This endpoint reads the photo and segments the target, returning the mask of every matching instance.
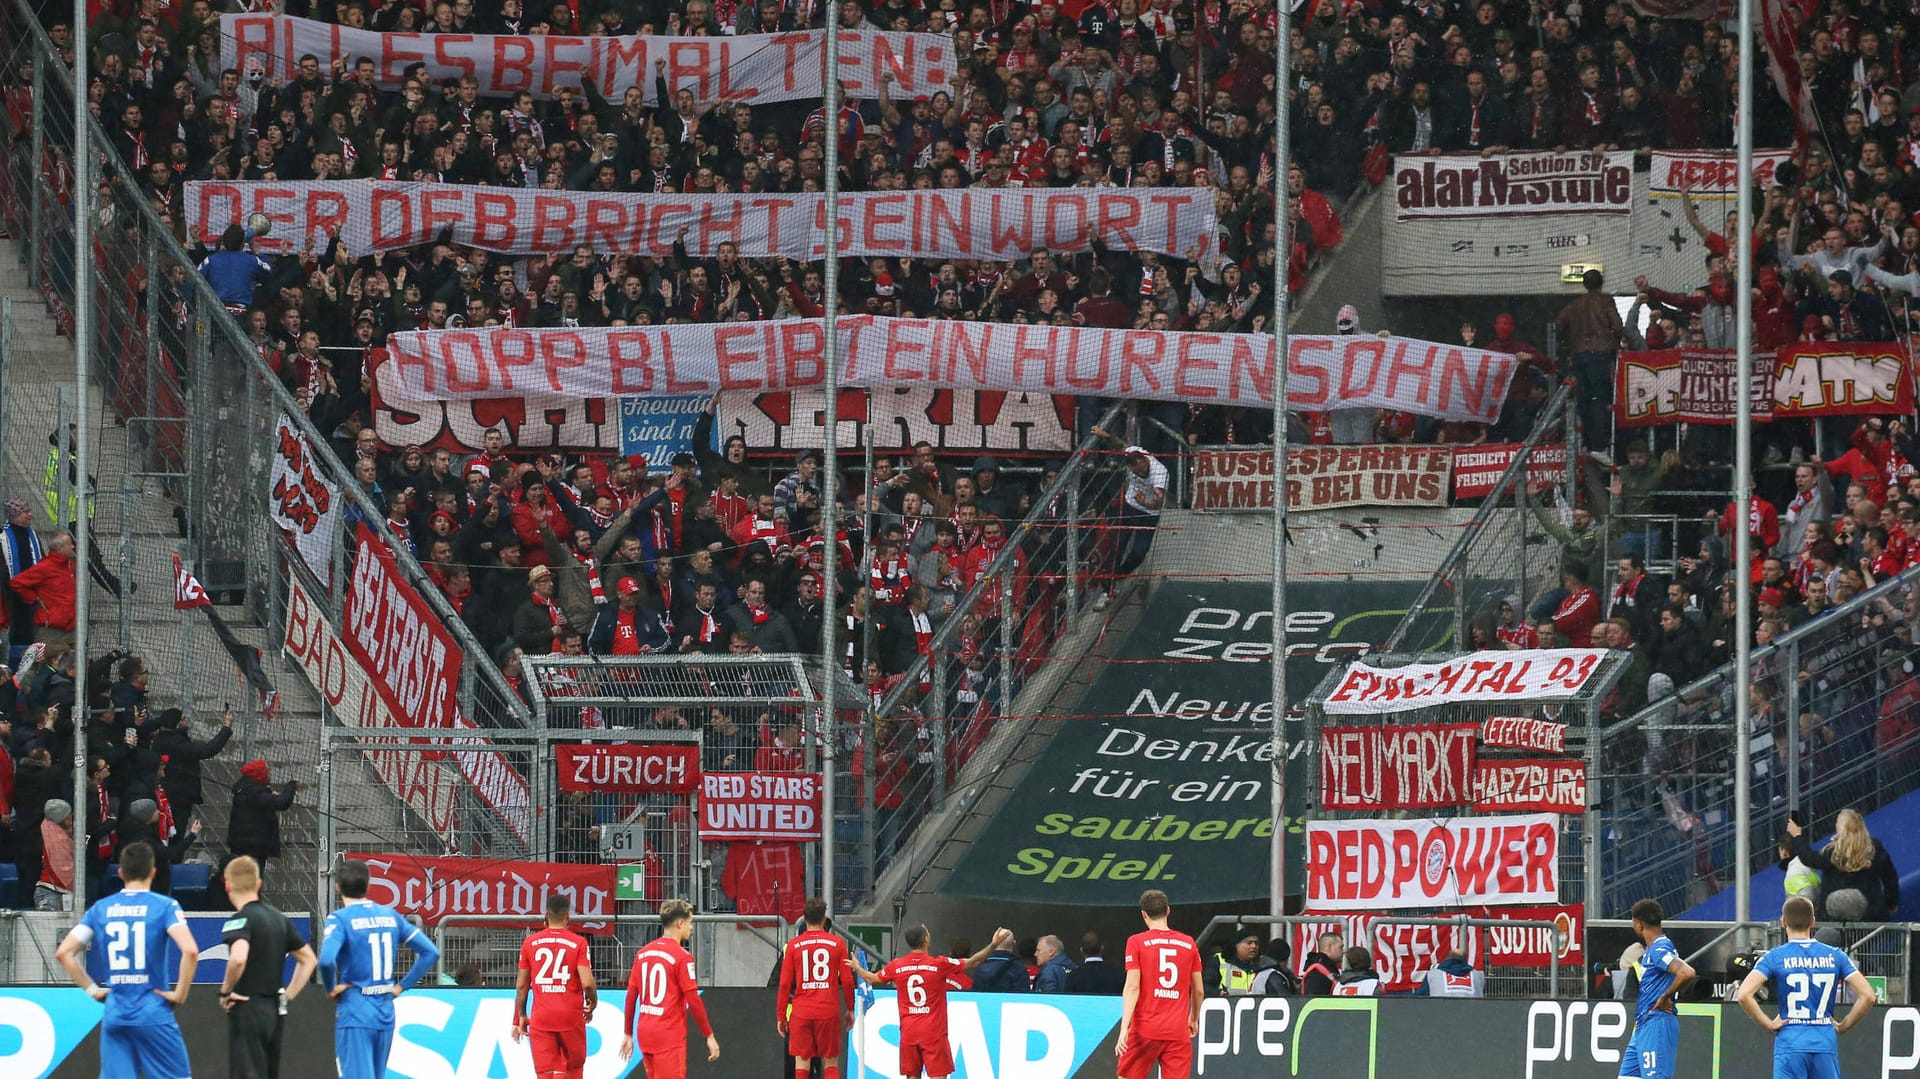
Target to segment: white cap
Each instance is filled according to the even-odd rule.
[[[1126,447],[1124,452],[1126,456],[1131,457],[1135,455],[1146,456],[1151,456],[1144,448],[1138,445],[1130,445]]]

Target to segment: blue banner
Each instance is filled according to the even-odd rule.
[[[950,993],[947,998],[949,1040],[957,1079],[1072,1079],[1117,1026],[1122,1004],[1120,997],[1015,995]],[[876,1079],[900,1079],[898,1052],[900,1032],[895,992],[879,991],[861,1021],[843,1075],[865,1074]]]
[[[652,473],[666,472],[673,454],[692,451],[692,438],[696,421],[712,399],[707,395],[654,396],[619,398],[620,451],[622,456],[639,455],[645,457]],[[713,443],[715,436],[710,436],[709,450],[718,448]]]
[[[79,1046],[98,1024],[104,1008],[78,988],[0,988],[0,1074],[13,1079],[44,1079]]]

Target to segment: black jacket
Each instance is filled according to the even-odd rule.
[[[1878,839],[1873,840],[1873,860],[1866,869],[1852,872],[1843,871],[1835,867],[1829,857],[1830,847],[1821,851],[1813,850],[1809,836],[1804,833],[1795,840],[1793,851],[1805,865],[1821,874],[1817,903],[1819,911],[1825,917],[1828,899],[1834,892],[1847,889],[1858,889],[1867,900],[1867,912],[1864,921],[1888,921],[1899,905],[1899,874],[1887,851]]]
[[[1119,964],[1107,961],[1102,957],[1090,957],[1066,976],[1067,993],[1083,995],[1102,995],[1117,996],[1123,993],[1126,975]]]
[[[281,851],[279,814],[291,806],[295,796],[295,786],[291,783],[271,785],[243,776],[234,786],[228,845],[233,855],[250,855],[257,858],[277,856]]]
[[[196,742],[184,726],[163,728],[153,738],[153,752],[167,758],[167,774],[163,784],[177,815],[205,802],[201,762],[218,755],[232,737],[233,728],[223,726],[211,739]]]

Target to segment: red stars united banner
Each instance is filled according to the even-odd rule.
[[[728,243],[742,256],[816,260],[825,254],[825,195],[816,194],[672,194],[561,191],[402,181],[196,181],[186,184],[185,210],[190,238],[211,245],[228,226],[264,213],[273,229],[255,242],[264,253],[323,251],[334,232],[354,257],[425,244],[451,227],[452,242],[505,254],[570,252],[581,244],[603,251],[667,257],[681,240],[693,254],[710,255]],[[841,255],[1009,260],[1039,249],[1085,250],[1089,235],[1113,248],[1149,251],[1211,263],[1219,228],[1211,190],[1160,188],[941,190],[849,193],[840,197]]]
[[[1906,350],[1897,343],[1799,343],[1779,349],[1768,372],[1763,355],[1756,360],[1753,413],[1758,422],[1777,417],[1909,413],[1915,408],[1915,387]],[[1680,421],[1724,424],[1733,422],[1733,354],[1728,351],[1659,350],[1621,353],[1616,376],[1616,416],[1619,426],[1655,426]]]
[[[773,102],[823,97],[824,30],[752,35],[590,37],[553,35],[490,35],[447,33],[381,33],[291,17],[265,14],[228,14],[221,17],[221,65],[248,74],[259,70],[269,82],[284,82],[296,75],[299,56],[371,58],[375,87],[395,90],[414,64],[423,64],[435,85],[447,79],[476,78],[481,97],[509,97],[522,91],[550,100],[558,87],[579,88],[585,76],[616,102],[628,87],[639,87],[649,105],[658,105],[655,61],[665,61],[664,79],[669,91],[690,90],[698,101]],[[938,34],[841,30],[838,76],[848,98],[877,99],[884,74],[894,77],[889,93],[901,101],[951,90],[955,66],[951,38]]]
[[[570,329],[474,329],[400,332],[388,338],[389,358],[401,397],[419,401],[457,401],[544,395],[591,398],[722,392],[766,392],[824,385],[824,325],[819,319]],[[911,386],[1099,396],[1272,407],[1274,341],[1265,335],[1126,330],[860,316],[840,319],[841,387]],[[1507,354],[1405,338],[1294,335],[1289,342],[1290,398],[1297,409],[1384,408],[1450,419],[1491,422],[1497,418],[1517,361]]]
[[[1442,217],[1501,217],[1590,213],[1627,214],[1632,212],[1632,151],[1576,151],[1454,156],[1408,156],[1396,159],[1393,175],[1397,221]]]
[[[1459,817],[1442,820],[1374,820],[1310,821],[1307,826],[1306,906],[1309,911],[1373,910],[1464,905],[1551,904],[1558,900],[1558,820],[1552,813],[1514,816]]]

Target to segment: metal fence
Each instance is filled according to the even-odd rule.
[[[766,987],[796,926],[776,918],[743,918],[728,914],[694,914],[691,947],[698,979],[709,987]],[[439,974],[442,983],[499,988],[513,988],[520,945],[540,921],[510,916],[449,916],[428,929],[442,951]],[[623,911],[594,921],[575,917],[574,924],[588,941],[590,958],[602,992],[623,989],[635,951],[659,937],[659,915],[639,912],[642,904],[634,903],[632,912]]]
[[[1747,767],[1752,775],[1753,871],[1775,862],[1788,811],[1796,810],[1813,834],[1821,834],[1844,807],[1866,813],[1920,786],[1920,736],[1911,732],[1920,715],[1920,683],[1912,675],[1920,654],[1914,643],[1920,612],[1920,570],[1911,570],[1811,619],[1752,654],[1751,755],[1747,762],[1734,761],[1733,667],[1728,665],[1606,728],[1595,775],[1607,842],[1602,851],[1605,914],[1622,917],[1636,898],[1657,897],[1668,910],[1685,911],[1735,882],[1734,768]]]

